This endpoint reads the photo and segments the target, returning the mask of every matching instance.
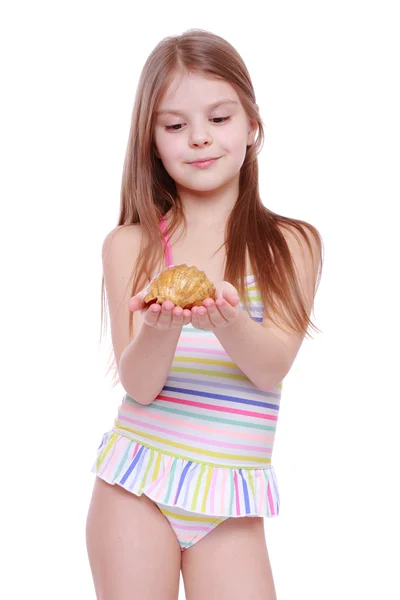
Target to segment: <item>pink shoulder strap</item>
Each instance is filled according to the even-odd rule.
[[[166,231],[166,221],[165,216],[163,216],[160,222],[161,229],[164,235],[165,249],[165,256],[166,266],[170,266],[173,265],[172,249],[171,246],[169,238]]]

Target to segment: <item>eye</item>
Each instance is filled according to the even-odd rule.
[[[222,124],[230,119],[230,116],[226,117],[219,117],[213,118],[210,120],[214,122],[214,124],[218,125]],[[180,131],[184,124],[177,124],[173,125],[165,126],[166,130],[169,131]]]
[[[214,118],[211,120],[216,121],[221,121],[218,123],[214,123],[217,124],[222,124],[224,122],[228,121],[230,118],[230,116],[226,117],[220,117]]]
[[[175,124],[177,125],[166,126],[167,131],[168,130],[174,131],[178,131],[181,129],[174,129],[182,126],[182,124]]]

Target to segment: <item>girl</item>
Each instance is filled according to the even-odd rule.
[[[323,243],[317,230],[309,223],[277,215],[263,205],[259,196],[257,155],[263,142],[263,127],[249,73],[235,49],[219,36],[196,29],[182,35],[165,39],[156,46],[143,68],[138,87],[123,174],[119,225],[105,237],[102,252],[105,285],[110,315],[113,348],[118,377],[126,392],[111,430],[104,435],[92,470],[97,474],[87,520],[87,548],[97,596],[103,600],[177,600],[181,569],[187,600],[272,599],[276,597],[263,526],[263,518],[279,515],[279,492],[271,460],[283,380],[291,367],[311,323],[310,316],[321,273]],[[215,299],[207,298],[201,306],[183,310],[169,301],[144,307],[145,286],[164,268],[185,263],[203,270],[216,287]]]

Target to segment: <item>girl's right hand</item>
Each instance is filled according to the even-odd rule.
[[[129,309],[133,312],[140,310],[142,312],[144,321],[147,325],[158,329],[165,330],[176,328],[181,328],[191,322],[191,311],[174,305],[172,301],[168,300],[162,303],[162,305],[155,303],[147,307],[142,299],[147,292],[143,290],[131,298],[129,302]]]

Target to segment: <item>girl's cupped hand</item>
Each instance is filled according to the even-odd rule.
[[[161,305],[154,303],[147,307],[143,299],[146,293],[144,289],[129,300],[129,309],[133,312],[140,310],[143,314],[144,321],[147,325],[161,329],[180,328],[190,323],[197,329],[206,330],[212,330],[223,327],[227,327],[237,319],[240,312],[240,303],[237,291],[230,283],[224,281],[216,287],[215,300],[208,298],[204,300],[202,306],[195,306],[191,310],[182,308],[174,305],[172,301],[168,300]]]
[[[196,329],[207,330],[213,330],[226,327],[236,321],[240,313],[240,301],[238,293],[235,287],[227,281],[223,281],[222,283],[216,286],[215,300],[208,298],[203,301],[203,306],[196,306],[191,309],[192,318],[191,319],[192,324]]]
[[[165,330],[176,328],[181,328],[191,322],[191,311],[175,305],[172,301],[166,299],[162,304],[154,303],[147,307],[143,299],[148,290],[141,291],[130,299],[128,307],[132,312],[141,311],[143,315],[143,320],[147,325],[158,329]]]

